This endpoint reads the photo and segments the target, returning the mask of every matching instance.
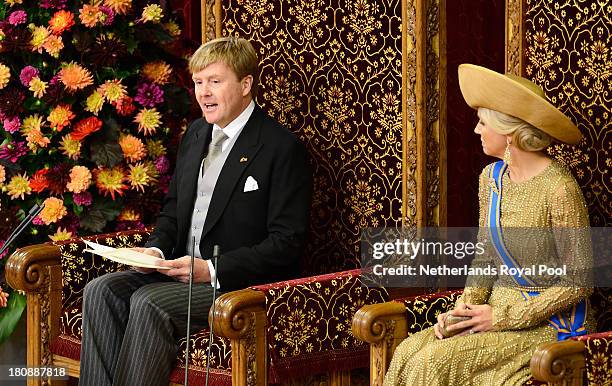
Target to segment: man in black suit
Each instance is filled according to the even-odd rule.
[[[192,322],[194,329],[205,327],[212,300],[212,283],[218,282],[220,291],[229,291],[260,283],[282,280],[294,277],[300,270],[300,262],[307,230],[311,191],[311,178],[305,149],[297,138],[262,111],[253,101],[258,81],[256,52],[247,40],[234,38],[220,38],[206,43],[196,51],[189,63],[195,86],[195,94],[204,116],[191,124],[180,143],[174,175],[155,228],[145,247],[137,250],[160,258],[159,270],[146,269],[108,274],[89,283],[84,292],[80,385],[166,385],[177,349],[176,338],[184,333],[185,327],[190,258],[189,253],[193,250],[196,256],[193,277]],[[217,243],[223,250],[216,272],[210,261],[213,248]]]

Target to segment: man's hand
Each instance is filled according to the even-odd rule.
[[[448,331],[466,329],[455,336],[461,336],[474,333],[490,331],[492,328],[492,307],[487,304],[480,305],[464,304],[463,307],[454,310],[449,313],[455,316],[468,316],[472,319],[456,323],[448,327]]]
[[[133,247],[135,248],[130,248],[131,250],[156,257],[163,261],[162,257],[157,250],[151,248]],[[152,268],[132,267],[135,271],[146,274],[151,273],[156,271],[156,269]]]
[[[0,307],[2,307],[2,308],[7,306],[8,298],[9,294],[5,292],[4,293],[1,287],[0,288]]]
[[[181,282],[185,283],[189,283],[189,275],[191,256],[184,256],[174,260],[165,260],[159,263],[160,266],[173,268],[168,270],[159,270],[160,273],[170,276]],[[199,258],[194,258],[193,279],[193,283],[199,283],[210,282],[211,280],[208,263],[204,260]]]

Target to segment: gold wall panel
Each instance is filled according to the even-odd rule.
[[[612,102],[612,5],[609,1],[587,0],[566,0],[558,1],[526,0],[524,7],[524,44],[523,75],[542,86],[550,101],[574,121],[585,137],[578,146],[555,145],[550,150],[551,154],[569,166],[582,188],[589,210],[592,226],[607,226],[612,224],[611,181],[609,170],[612,165],[611,150]]]
[[[440,124],[443,97],[439,91],[441,81],[440,38],[439,24],[442,0],[285,0],[228,0],[212,2],[207,0],[207,11],[215,14],[207,18],[206,31],[216,30],[216,36],[243,36],[251,41],[259,55],[261,85],[256,100],[261,107],[301,138],[310,152],[314,177],[314,196],[311,217],[311,234],[306,253],[305,274],[335,271],[359,266],[359,243],[361,228],[437,224],[440,218],[440,175],[445,173],[439,145],[444,139]],[[427,69],[417,66],[418,60],[436,67]]]

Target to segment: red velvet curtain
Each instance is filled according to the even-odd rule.
[[[505,37],[504,33],[505,13],[505,0],[447,0],[447,62],[448,67],[447,80],[447,109],[448,123],[447,127],[448,165],[448,226],[476,226],[478,221],[478,177],[483,167],[494,160],[483,154],[479,136],[473,132],[476,122],[476,113],[465,104],[460,92],[457,76],[457,69],[460,63],[471,63],[484,66],[499,72],[504,72]]]

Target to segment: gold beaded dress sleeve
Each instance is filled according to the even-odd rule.
[[[462,385],[521,385],[530,378],[529,362],[536,347],[542,343],[557,341],[557,331],[548,324],[548,318],[589,296],[593,289],[569,284],[557,278],[536,296],[525,300],[509,275],[500,275],[486,280],[469,280],[464,292],[458,302],[491,305],[493,312],[493,331],[437,340],[432,327],[408,337],[397,347],[385,379],[384,385]],[[506,173],[502,180],[501,225],[503,229],[548,229],[553,236],[549,238],[537,237],[538,233],[524,232],[516,243],[506,241],[506,245],[520,266],[545,265],[566,266],[569,272],[584,272],[583,268],[593,265],[588,232],[555,233],[559,228],[586,229],[588,222],[586,206],[579,187],[567,169],[554,160],[542,173],[525,182],[513,183]],[[479,239],[486,242],[486,234],[482,231],[487,221],[490,183],[488,165],[482,172],[479,183],[480,227]],[[474,259],[471,267],[493,265],[500,269],[500,262],[492,247],[487,247],[485,253]],[[592,330],[592,317],[587,318],[587,331]]]

